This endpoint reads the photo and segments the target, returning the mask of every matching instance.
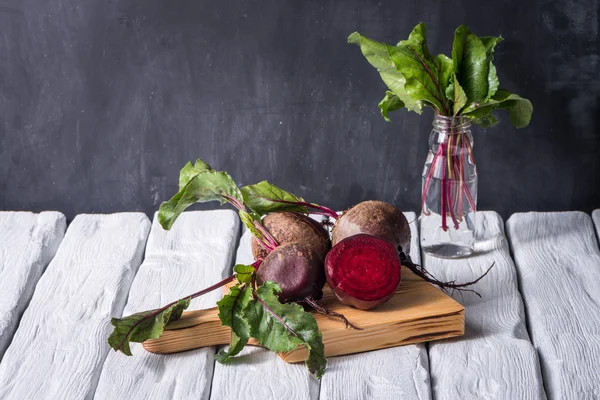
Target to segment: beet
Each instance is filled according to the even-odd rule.
[[[331,246],[328,233],[323,226],[311,218],[303,214],[291,212],[277,212],[266,215],[261,222],[266,229],[279,244],[284,244],[294,242],[305,242],[324,260],[327,253]],[[260,246],[255,237],[252,241],[252,252],[255,259],[265,258],[269,252]]]
[[[401,247],[401,251],[408,255],[410,248],[411,237],[409,225],[403,213],[396,207],[388,203],[380,201],[365,201],[356,205],[345,212],[337,219],[332,232],[332,244],[334,246],[343,240],[354,235],[361,234],[368,234],[388,241],[393,244],[396,248]]]
[[[358,234],[342,240],[331,249],[326,258],[325,267],[327,282],[341,303],[365,310],[371,309],[387,301],[396,291],[400,283],[401,271],[401,263],[395,246],[388,241],[371,235],[363,234]]]
[[[322,257],[305,242],[294,242],[280,245],[270,253],[262,262],[256,274],[257,282],[260,285],[267,281],[271,281],[280,285],[282,291],[279,295],[280,302],[295,302],[310,298],[317,300],[321,299],[323,295],[322,289],[325,283],[325,276]]]

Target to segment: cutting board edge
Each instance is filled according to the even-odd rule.
[[[336,352],[328,351],[328,347],[325,346],[326,357],[334,357],[355,354],[407,345],[427,342],[458,337],[463,336],[465,332],[465,312],[464,308],[462,310],[436,318],[438,324],[448,320],[454,328],[450,330],[447,327],[439,332],[429,332],[421,337],[413,336],[405,340],[400,340],[393,342],[383,343],[379,345],[373,345],[373,342],[371,341],[368,348],[360,349],[353,351]],[[287,363],[295,363],[304,362],[307,356],[307,351],[303,346],[290,352],[278,353],[280,357]],[[452,320],[456,318],[456,322]],[[379,336],[378,340],[382,340]]]

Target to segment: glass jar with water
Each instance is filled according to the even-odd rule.
[[[475,239],[474,232],[477,195],[477,172],[473,152],[473,140],[470,128],[472,123],[464,116],[449,117],[436,114],[429,142],[430,150],[425,163],[422,176],[422,193],[420,222],[421,230],[421,248],[427,253],[440,258],[456,258],[468,256],[472,253]]]

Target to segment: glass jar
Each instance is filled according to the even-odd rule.
[[[473,138],[470,130],[471,124],[469,120],[462,116],[451,117],[436,115],[433,122],[433,128],[429,140],[430,151],[425,162],[422,177],[422,194],[420,224],[421,238],[421,248],[428,254],[442,258],[456,258],[468,256],[473,252],[475,237],[474,232],[477,195],[477,172],[472,150],[473,146]]]

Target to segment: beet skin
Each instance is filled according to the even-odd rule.
[[[315,301],[321,299],[323,294],[322,289],[325,283],[325,276],[322,258],[306,242],[295,242],[281,245],[274,249],[262,262],[256,274],[258,284],[260,285],[267,281],[271,281],[279,284],[282,290],[279,296],[280,302],[291,302],[303,300],[308,297],[312,297]]]
[[[329,235],[322,225],[311,218],[303,214],[291,212],[276,212],[267,215],[262,220],[262,224],[266,229],[280,245],[293,242],[305,242],[324,260],[327,253],[331,247]],[[264,258],[267,256],[268,252],[259,245],[257,240],[253,237],[252,244],[252,252],[255,259]]]
[[[373,308],[387,301],[396,291],[400,283],[401,271],[401,263],[396,247],[388,241],[367,234],[359,234],[347,238],[341,241],[332,248],[325,259],[325,269],[327,282],[341,303],[365,310]]]
[[[411,237],[409,225],[403,213],[397,207],[385,202],[372,200],[362,202],[343,213],[337,220],[332,231],[332,244],[333,246],[345,239],[354,235],[361,234],[368,234],[389,241],[397,247],[401,246],[403,252],[408,255],[410,248]]]

